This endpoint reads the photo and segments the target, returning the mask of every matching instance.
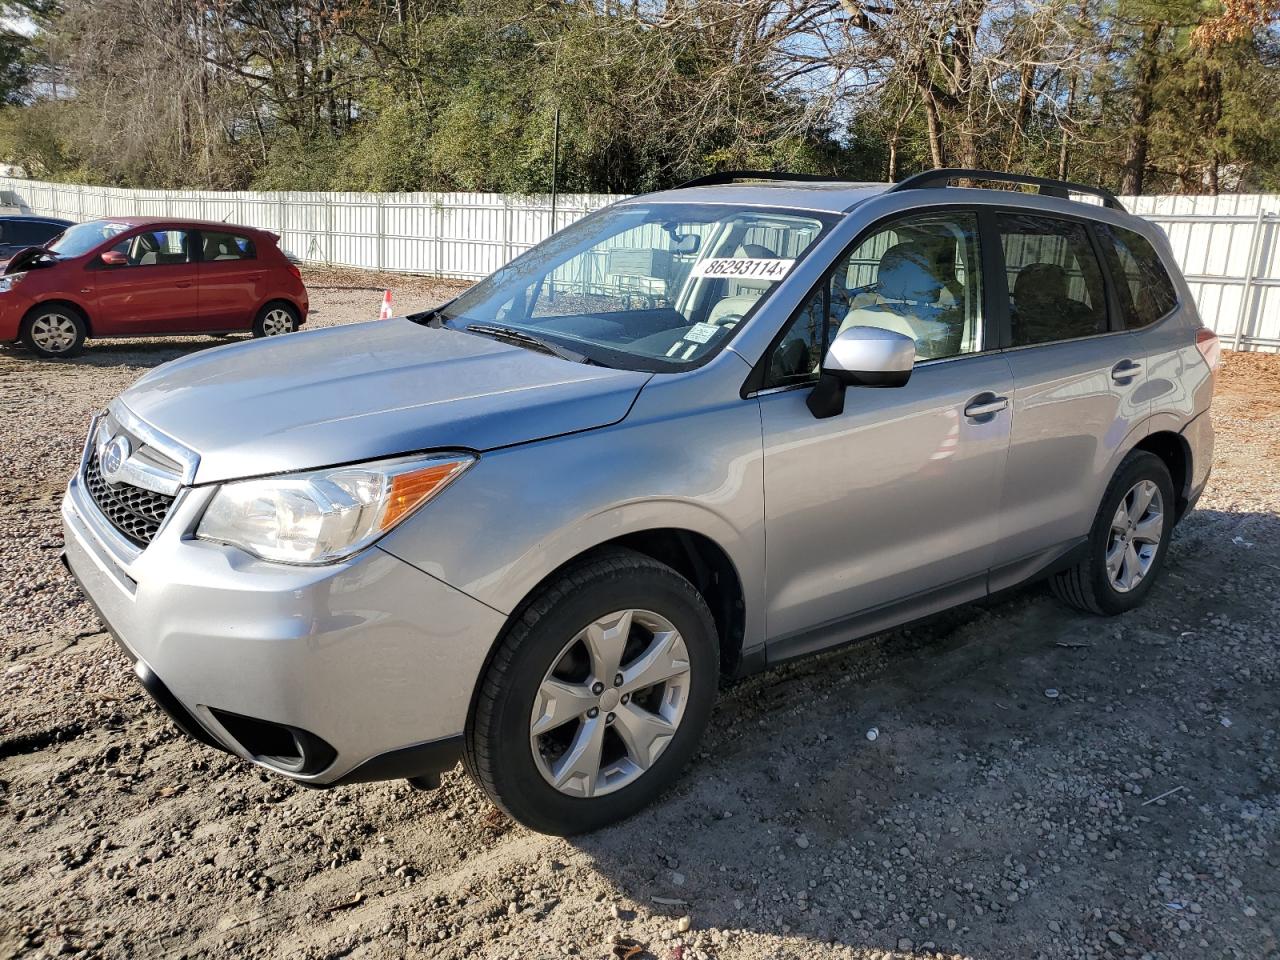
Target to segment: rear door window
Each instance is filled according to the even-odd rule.
[[[1100,266],[1084,223],[1050,217],[1003,213],[997,215],[997,227],[1001,242],[1008,285],[1012,347],[1067,340],[1103,333],[1108,329],[1104,288]]]
[[[65,228],[59,225],[36,222],[11,221],[3,225],[3,234],[0,234],[0,242],[20,247],[43,245],[62,232]]]
[[[1122,228],[1100,223],[1097,228],[1121,305],[1126,328],[1135,329],[1147,326],[1167,314],[1177,304],[1177,295],[1172,281],[1151,244],[1138,233]]]
[[[62,233],[66,228],[60,224],[41,223],[40,222],[27,224],[29,242],[33,244],[44,245]]]
[[[249,260],[256,259],[256,250],[253,241],[247,237],[235,234],[219,232],[201,232],[202,259],[207,262]]]

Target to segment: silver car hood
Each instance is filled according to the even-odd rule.
[[[154,369],[122,394],[120,400],[143,421],[199,454],[195,483],[311,468],[437,448],[462,448],[480,451],[608,425],[622,420],[651,374],[581,364],[447,328],[433,329],[400,318],[323,329],[200,351]]]

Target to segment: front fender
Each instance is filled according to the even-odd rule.
[[[676,417],[644,417],[638,410],[620,424],[487,453],[453,485],[380,543],[385,550],[508,615],[552,572],[585,552],[623,536],[655,529],[680,529],[700,534],[719,544],[739,572],[746,606],[744,649],[763,643],[763,473],[759,414],[756,403],[735,398],[729,404]]]

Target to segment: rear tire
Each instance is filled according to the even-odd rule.
[[[275,301],[264,306],[255,319],[252,330],[253,337],[258,338],[282,335],[296,331],[300,324],[299,312],[293,305],[283,301]]]
[[[1054,574],[1049,581],[1053,592],[1062,601],[1082,611],[1107,616],[1128,612],[1144,602],[1162,568],[1174,524],[1175,495],[1168,468],[1158,456],[1145,451],[1133,451],[1122,461],[1104,495],[1089,535],[1086,558],[1069,569]]]
[[[708,721],[718,687],[719,653],[715,625],[702,595],[679,573],[647,556],[628,550],[609,550],[572,567],[541,590],[508,629],[481,680],[465,735],[464,762],[469,774],[507,815],[535,831],[564,836],[593,830],[638,812],[672,783],[693,754]]]
[[[87,324],[78,311],[71,307],[61,304],[52,304],[44,306],[38,306],[28,313],[22,324],[20,337],[23,343],[37,356],[47,359],[62,359],[74,357],[82,351],[87,332]]]

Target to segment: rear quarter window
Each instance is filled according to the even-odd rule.
[[[1177,295],[1173,283],[1154,248],[1146,239],[1136,232],[1106,224],[1096,224],[1116,287],[1127,329],[1137,329],[1154,323],[1173,309],[1177,302]]]

